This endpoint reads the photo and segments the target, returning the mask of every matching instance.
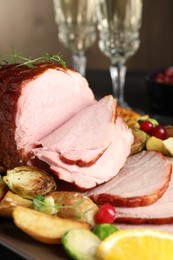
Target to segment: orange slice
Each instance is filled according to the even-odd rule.
[[[158,231],[154,230],[142,229],[134,229],[132,230],[122,230],[112,234],[101,243],[98,248],[96,254],[97,259],[104,260],[153,260],[151,259],[158,260],[173,260],[173,235],[171,234]]]

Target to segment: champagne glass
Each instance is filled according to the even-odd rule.
[[[138,49],[140,43],[139,34],[139,30],[141,26],[142,14],[142,0],[97,0],[97,14],[99,37],[99,47],[102,52],[110,59],[111,63],[110,69],[110,73],[112,81],[113,90],[113,94],[118,100],[120,106],[128,107],[128,105],[124,99],[124,88],[126,72],[126,68],[125,63],[129,57],[133,56]]]
[[[55,16],[55,20],[57,24],[58,28],[58,35],[59,39],[65,46],[71,50],[72,54],[72,65],[74,69],[78,71],[84,76],[85,76],[87,58],[86,57],[86,50],[95,42],[96,38],[96,0],[53,0],[54,2]]]

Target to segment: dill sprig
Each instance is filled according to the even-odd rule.
[[[27,58],[22,56],[21,54],[17,52],[15,48],[12,47],[12,53],[13,54],[5,56],[11,59],[10,62],[12,64],[16,64],[16,66],[20,66],[24,65],[29,67],[30,68],[34,68],[36,63],[43,62],[49,62],[58,63],[66,70],[67,70],[66,63],[62,58],[62,55],[59,53],[54,55],[50,55],[50,54],[46,52],[44,55],[44,56],[33,59],[32,58],[32,57]],[[6,64],[8,63],[7,61],[3,59],[3,60]]]

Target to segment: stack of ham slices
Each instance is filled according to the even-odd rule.
[[[167,159],[165,156],[153,151],[144,151],[140,153],[129,157],[126,164],[112,180],[85,193],[85,194],[93,199],[96,203],[101,204],[109,202],[115,206],[116,210],[116,223],[133,224],[131,225],[117,225],[122,228],[131,228],[138,224],[145,224],[156,225],[155,228],[159,228],[158,224],[163,225],[160,230],[169,229],[169,226],[163,224],[173,224],[173,178],[171,178],[172,172],[172,166],[171,159]],[[173,227],[170,225],[171,232],[173,232]],[[140,227],[148,227],[145,225],[140,225]]]
[[[168,158],[154,151],[144,151],[138,154],[130,156],[133,134],[124,121],[117,113],[117,101],[110,95],[96,101],[87,81],[78,73],[70,69],[65,69],[53,63],[40,63],[31,68],[25,66],[7,65],[1,66],[0,71],[0,160],[8,169],[21,165],[34,165],[49,169],[51,173],[58,177],[58,190],[64,190],[68,183],[68,189],[75,187],[93,200],[96,204],[110,203],[116,207],[117,216],[116,223],[122,223],[141,224],[145,223],[156,224],[164,224],[173,223],[173,180],[171,179],[172,163]]]
[[[74,184],[82,189],[90,189],[113,178],[125,164],[127,158],[130,153],[133,137],[131,132],[121,118],[117,117],[116,108],[117,104],[115,100],[112,96],[107,96],[83,110],[66,123],[49,135],[42,139],[38,143],[39,148],[33,149],[35,156],[49,165],[51,170],[61,179]]]

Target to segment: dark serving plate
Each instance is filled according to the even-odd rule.
[[[15,260],[19,259],[34,260],[66,260],[70,259],[68,257],[63,250],[62,246],[60,245],[48,245],[37,241],[31,238],[23,232],[16,227],[12,221],[12,220],[1,219],[0,222],[0,245],[1,245],[8,249],[8,251],[6,250],[8,257],[8,259],[6,255],[3,259],[3,256],[0,257],[1,260],[13,259]],[[15,257],[14,258],[13,252],[15,253]]]

